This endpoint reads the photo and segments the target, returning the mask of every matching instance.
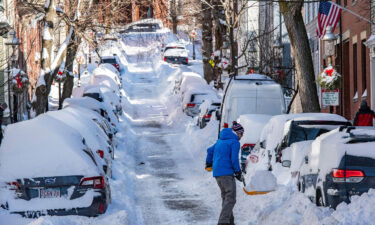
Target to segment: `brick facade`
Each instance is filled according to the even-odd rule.
[[[342,47],[340,40],[337,41],[335,54],[333,57],[333,64],[342,76],[342,82],[340,96],[340,106],[331,108],[323,106],[322,111],[327,112],[331,111],[331,112],[339,114],[351,120],[353,119],[361,101],[366,100],[370,105],[371,101],[370,68],[369,50],[365,45],[366,40],[368,39],[371,33],[371,28],[369,23],[356,17],[350,13],[342,10],[341,20],[342,32]],[[342,5],[366,18],[370,19],[370,7],[367,0],[347,0],[342,2]],[[321,63],[324,68],[327,64],[326,59],[324,59],[324,44],[321,40]],[[340,27],[339,23],[334,33],[339,35]]]

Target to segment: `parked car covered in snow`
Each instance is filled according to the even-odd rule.
[[[351,125],[344,117],[335,114],[321,113],[301,113],[299,114],[288,114],[275,116],[271,118],[262,131],[258,142],[254,149],[262,155],[260,161],[262,166],[266,169],[273,170],[275,174],[281,178],[284,176],[290,177],[291,172],[285,162],[283,168],[281,164],[282,160],[297,163],[304,157],[303,144],[300,142],[315,140],[319,135],[344,125]],[[296,144],[300,144],[292,148],[290,148],[292,144]],[[296,158],[293,159],[289,158],[293,154]],[[290,153],[292,150],[300,152]]]
[[[170,49],[182,49],[186,50],[186,49],[184,45],[179,43],[173,42],[174,43],[170,43],[165,46],[162,50],[164,52]]]
[[[100,127],[96,126],[98,125],[83,113],[85,112],[77,108],[69,107],[62,110],[48,112],[47,115],[52,117],[66,124],[79,132],[85,140],[86,144],[92,151],[95,157],[95,160],[98,164],[109,177],[111,177],[112,171],[112,155],[114,150],[110,143],[108,138]]]
[[[266,75],[251,74],[249,75],[240,75],[230,79],[226,87],[225,93],[221,107],[220,129],[225,125],[230,124],[237,119],[240,115],[247,114],[255,114],[278,115],[286,112],[285,106],[284,95],[280,85]]]
[[[120,95],[113,90],[105,86],[97,85],[90,85],[84,88],[83,97],[90,97],[95,99],[100,102],[105,102],[110,105],[111,105],[116,114],[121,114],[122,110],[121,99]]]
[[[98,84],[99,81],[110,79],[119,87],[121,87],[122,84],[121,83],[120,75],[116,68],[109,64],[102,64],[93,71],[93,75],[91,77],[91,84]]]
[[[197,89],[193,88],[188,91],[187,91],[183,97],[182,108],[183,106],[183,112],[187,114],[186,115],[193,117],[199,114],[199,107],[206,98],[208,98],[209,93],[207,92],[202,91],[202,89]]]
[[[206,86],[207,84],[206,80],[203,79],[202,76],[196,73],[192,72],[183,72],[181,76],[175,81],[174,92],[175,94],[179,94],[178,93],[182,95],[185,93],[188,88],[193,87],[197,87]]]
[[[118,58],[115,56],[102,56],[100,60],[100,64],[110,64],[115,67],[119,72],[120,70],[120,64]]]
[[[93,154],[86,144],[84,138],[74,129],[62,122],[47,115],[41,115],[33,119],[9,125],[6,130],[4,139],[0,149],[0,206],[12,212],[28,217],[35,217],[43,215],[74,215],[95,216],[105,212],[110,201],[110,190],[107,179],[103,171],[98,167]],[[22,142],[18,138],[22,136]]]
[[[93,98],[89,97],[81,97],[77,98],[68,98],[64,100],[63,104],[63,108],[75,106],[78,107],[83,107],[91,110],[98,113],[110,123],[114,130],[117,130],[118,125],[118,121],[119,122],[117,117],[110,106],[107,103],[98,101]]]
[[[179,48],[175,47],[177,48],[170,48],[166,50],[165,51],[163,54],[163,58],[165,62],[176,64],[183,64],[187,65],[189,62],[188,55],[188,51],[184,48]]]
[[[315,203],[319,206],[328,206],[334,208],[342,202],[349,203],[352,196],[356,195],[360,195],[375,187],[375,129],[369,129],[350,127],[342,128],[334,130],[319,137],[312,143],[311,149],[306,157],[300,170],[300,174],[298,186],[299,190],[304,193]]]
[[[211,119],[214,116],[216,116],[216,113],[220,108],[221,103],[220,99],[214,99],[216,100],[209,99],[205,99],[203,103],[200,105],[199,109],[199,113],[197,121],[197,126],[198,124],[199,128],[203,129]]]
[[[123,33],[142,32],[156,32],[163,28],[163,24],[160,20],[156,19],[144,19],[128,24],[122,32]]]

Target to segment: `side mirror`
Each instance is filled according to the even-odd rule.
[[[304,160],[306,165],[307,163],[308,165],[309,161],[308,156],[305,156]]]
[[[291,161],[289,160],[286,160],[282,161],[282,166],[285,167],[290,167],[291,165]]]

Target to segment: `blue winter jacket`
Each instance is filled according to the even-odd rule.
[[[207,149],[207,153],[206,162],[213,165],[213,177],[232,175],[236,172],[240,172],[239,155],[240,145],[238,136],[233,132],[231,128],[225,128],[220,132],[219,139],[214,145]]]

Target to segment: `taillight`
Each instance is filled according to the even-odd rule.
[[[167,59],[168,58],[164,57],[164,61],[167,61]]]
[[[186,104],[186,107],[191,108],[191,107],[195,107],[196,104],[194,103],[190,103]]]
[[[83,178],[81,181],[80,186],[90,186],[94,188],[95,189],[104,189],[105,187],[105,180],[103,176],[100,176],[96,177],[91,177]]]
[[[337,169],[333,169],[332,173],[333,181],[336,182],[345,182],[356,183],[360,182],[364,179],[365,175],[363,171],[357,170],[347,170]]]
[[[19,191],[17,190],[19,190],[21,185],[17,182],[15,181],[13,182],[11,182],[7,183],[7,184],[9,188],[9,190]]]
[[[256,144],[252,144],[246,143],[242,145],[243,150],[245,148],[251,148],[249,147],[253,148],[255,145]]]
[[[207,114],[202,117],[205,119],[210,119],[212,115],[211,114]]]
[[[186,58],[186,63],[188,63],[188,58]]]
[[[104,158],[104,151],[102,150],[98,150],[96,151],[98,155],[102,158]]]
[[[23,196],[23,192],[22,192],[20,183],[19,183],[15,181],[13,182],[11,182],[7,183],[8,187],[8,189],[15,192],[15,197],[18,198],[22,197]]]
[[[98,210],[100,214],[103,214],[106,210],[106,205],[104,203],[100,203],[98,207]]]

